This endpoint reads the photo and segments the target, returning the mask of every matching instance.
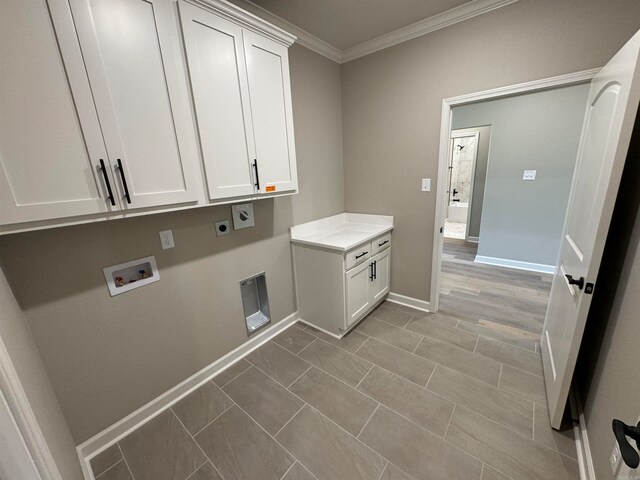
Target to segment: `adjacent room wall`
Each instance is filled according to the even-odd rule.
[[[582,127],[589,87],[589,83],[585,84],[467,105],[453,108],[452,129],[492,124],[491,154],[487,170],[478,251],[478,256],[553,266],[556,262]],[[536,181],[523,181],[523,170],[537,170]]]
[[[467,235],[477,240],[479,236],[482,213],[487,166],[490,151],[491,135],[491,126],[474,126],[471,128],[460,128],[454,127],[455,129],[452,133],[461,134],[479,132],[477,150],[477,154],[473,180],[473,189],[471,197],[471,210],[469,218],[469,223],[467,227]]]
[[[212,207],[0,237],[0,260],[29,325],[76,443],[81,443],[175,385],[247,340],[238,281],[265,270],[273,322],[281,320],[296,310],[288,227],[344,211],[340,66],[296,44],[289,50],[300,195],[254,201],[256,226],[217,239],[213,226],[214,220],[231,219],[229,206]],[[109,295],[101,268],[148,255],[156,255],[161,281],[113,298]],[[157,232],[172,228],[176,248],[162,251]]]
[[[635,0],[604,2],[597,0],[521,0],[491,12],[347,63],[342,65],[345,186],[345,202],[347,211],[395,215],[394,246],[391,286],[393,292],[429,301],[435,206],[435,183],[429,193],[420,192],[421,177],[429,177],[436,183],[442,99],[467,93],[603,66],[640,27],[640,3]]]
[[[6,349],[28,400],[31,409],[38,422],[41,431],[62,478],[66,480],[78,480],[83,478],[73,440],[57,399],[48,377],[37,347],[34,342],[23,314],[16,301],[2,269],[0,269],[0,336],[2,348]]]

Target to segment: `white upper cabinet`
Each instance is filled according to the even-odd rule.
[[[237,25],[190,4],[181,2],[180,10],[195,104],[209,196],[211,200],[255,194],[255,182],[252,171],[255,154],[251,126],[251,120],[242,35],[242,29]]]
[[[117,190],[117,196],[125,208],[149,207],[196,201],[196,166],[197,152],[194,133],[189,124],[189,98],[185,79],[179,75],[179,68],[175,50],[180,48],[179,35],[175,23],[175,3],[170,0],[70,0],[72,10]]]
[[[14,224],[64,217],[108,212],[112,208],[119,208],[116,199],[113,206],[108,198],[106,178],[113,187],[113,179],[109,170],[100,171],[100,158],[108,166],[106,153],[70,11],[66,1],[51,1],[49,9],[45,0],[1,0],[0,5],[0,56],[2,64],[0,71],[0,224]]]
[[[297,179],[290,84],[288,49],[282,45],[252,32],[244,31],[244,42],[249,84],[249,88],[260,188],[261,192],[274,192],[297,190]]]
[[[288,47],[295,38],[232,6],[213,0],[193,0],[193,4],[184,0],[179,1],[187,56],[209,193],[210,200],[261,194],[294,193],[297,189],[297,178],[288,56]]]

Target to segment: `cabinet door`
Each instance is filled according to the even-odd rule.
[[[255,189],[251,163],[255,157],[252,131],[242,34],[240,27],[209,12],[185,2],[180,2],[180,10],[191,82],[193,92],[209,196],[211,200],[255,194]]]
[[[355,322],[361,319],[367,312],[371,304],[371,282],[371,262],[366,262],[350,270],[345,273],[346,281],[345,280],[346,295],[347,323],[346,327],[350,326]]]
[[[50,0],[48,7],[46,0],[1,0],[0,5],[0,56],[2,64],[0,71],[0,224],[9,224],[96,213],[107,212],[111,207],[107,197],[105,178],[100,170],[100,158],[108,162],[72,18],[67,2],[63,0]]]
[[[282,191],[292,191],[297,189],[297,179],[290,82],[288,55],[288,49],[284,46],[246,30],[243,33],[248,76],[250,98],[260,189],[260,193],[276,193]]]
[[[383,298],[390,291],[390,253],[391,249],[388,248],[374,256],[371,260],[374,265],[373,269],[374,273],[374,278],[371,287],[372,303],[375,303]]]
[[[180,48],[175,7],[171,0],[70,0],[75,21],[104,137],[119,193],[125,207],[146,207],[196,201],[195,171],[197,154],[195,138],[188,111],[189,100],[185,77],[180,78],[176,56]]]

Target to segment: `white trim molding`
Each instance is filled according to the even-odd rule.
[[[387,300],[391,302],[410,307],[419,310],[426,312],[430,312],[430,304],[428,301],[422,300],[415,298],[406,296],[392,292],[388,294]]]
[[[141,426],[153,419],[179,401],[259,347],[295,323],[299,319],[297,311],[252,337],[249,340],[169,390],[149,402],[135,411],[76,447],[83,471],[85,480],[95,480],[90,464],[90,460]]]
[[[297,36],[297,43],[340,64],[356,59],[444,28],[489,12],[516,2],[518,0],[474,0],[388,33],[343,50],[337,48],[279,16],[258,5],[250,0],[242,0],[242,3],[247,5],[254,15],[257,15]],[[208,1],[206,0],[188,0],[192,1]]]
[[[489,12],[516,2],[518,0],[473,0],[466,3],[409,25],[342,51],[340,63],[344,63],[413,39]]]
[[[577,458],[580,476],[580,480],[596,480],[596,476],[587,431],[587,427],[580,396],[574,384],[571,389],[569,396],[570,409],[572,418],[579,420],[574,420],[573,427],[574,437],[576,445]]]
[[[430,305],[433,312],[437,311],[439,303],[439,288],[443,243],[443,236],[440,230],[444,225],[445,207],[445,191],[443,187],[446,181],[452,116],[452,108],[458,106],[481,101],[546,90],[589,82],[601,68],[596,68],[512,85],[504,86],[488,90],[443,99],[441,109],[440,141],[437,180],[435,191],[436,203],[433,237],[432,268],[430,275],[431,288],[430,293]]]
[[[484,264],[498,266],[535,272],[554,274],[555,272],[555,266],[530,262],[520,261],[502,258],[476,255],[474,262]]]

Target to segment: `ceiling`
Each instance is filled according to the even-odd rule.
[[[428,18],[469,2],[468,0],[272,0],[250,0],[255,4],[286,20],[339,50],[343,51],[362,43],[424,19]]]

